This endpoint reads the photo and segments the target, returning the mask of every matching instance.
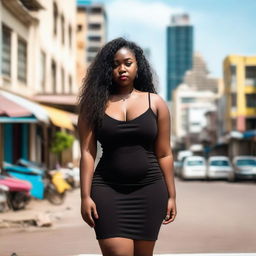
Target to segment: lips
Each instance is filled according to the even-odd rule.
[[[119,79],[123,81],[128,79],[128,77],[126,76],[120,76]]]

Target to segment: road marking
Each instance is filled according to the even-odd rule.
[[[154,254],[154,256],[256,256],[256,253],[188,253],[184,254],[180,253],[178,254]],[[103,256],[100,254],[78,254],[76,255],[72,255],[75,256]]]

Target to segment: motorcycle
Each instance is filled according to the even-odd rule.
[[[30,183],[26,181],[14,178],[8,176],[0,175],[0,194],[2,194],[2,200],[0,200],[1,204],[2,203],[0,208],[4,211],[6,210],[7,206],[11,209],[16,211],[17,210],[24,209],[29,202],[31,198],[31,193],[30,195],[31,187],[32,187]]]
[[[80,178],[79,169],[78,167],[74,167],[72,163],[68,163],[67,166],[67,168],[61,168],[59,169],[61,173],[62,173],[64,178],[67,182],[73,189],[79,187],[80,183]]]
[[[45,179],[46,188],[45,192],[45,196],[52,204],[59,205],[63,203],[66,196],[66,191],[70,190],[72,188],[71,187],[65,180],[61,172],[57,170],[53,170],[46,172],[48,179]]]
[[[23,159],[20,159],[17,163],[20,165],[15,165],[7,163],[4,163],[4,167],[7,172],[14,176],[31,182],[32,186],[31,195],[39,199],[43,199],[45,198],[51,202],[52,204],[59,205],[63,203],[66,195],[66,191],[71,189],[70,185],[64,180],[62,174],[58,170],[54,170],[48,171],[44,169],[43,165]]]

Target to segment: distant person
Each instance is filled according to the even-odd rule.
[[[153,250],[157,239],[161,224],[167,224],[173,221],[176,215],[176,195],[173,170],[173,158],[170,143],[170,114],[166,103],[156,92],[153,82],[151,68],[140,47],[134,43],[120,37],[109,42],[101,49],[88,69],[81,92],[79,102],[79,114],[78,125],[81,149],[80,171],[81,193],[81,214],[84,221],[94,229],[102,252],[104,256],[148,256],[153,255]],[[103,154],[94,171],[94,167],[97,150],[97,140],[101,143]]]

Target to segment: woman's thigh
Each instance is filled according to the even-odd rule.
[[[134,256],[153,256],[153,252],[155,244],[156,241],[139,240],[134,240]]]
[[[134,254],[134,243],[132,239],[125,238],[119,237],[113,237],[115,238],[100,239],[98,240],[103,256],[133,256]]]

